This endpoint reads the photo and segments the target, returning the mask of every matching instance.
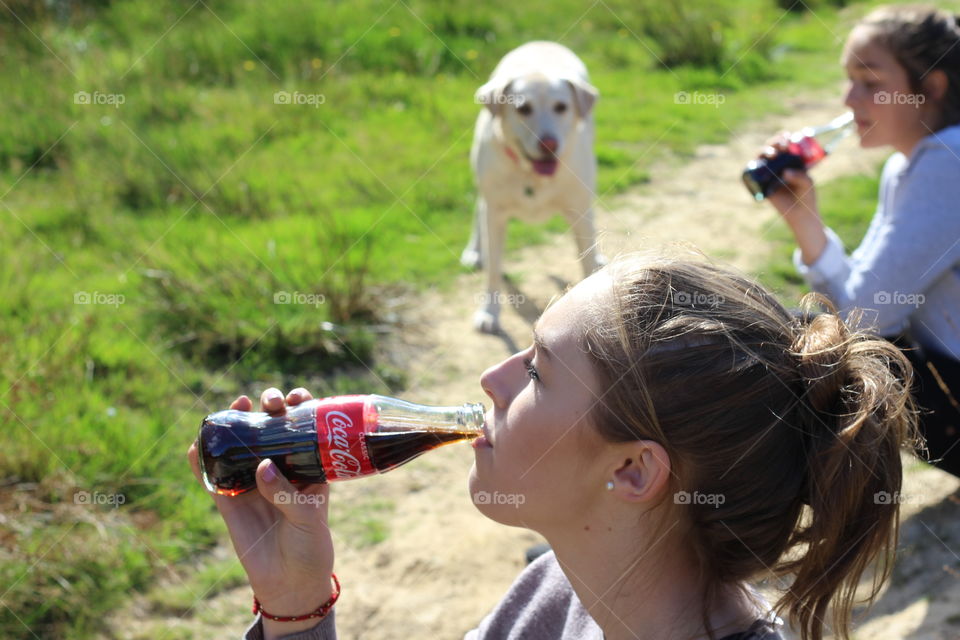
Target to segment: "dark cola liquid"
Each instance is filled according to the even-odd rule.
[[[254,425],[250,423],[248,412],[226,411],[208,417],[200,428],[200,464],[211,489],[222,495],[234,496],[256,488],[255,471],[261,460],[270,458],[286,478],[298,485],[327,482],[319,452],[314,412],[292,412],[285,416],[267,419]],[[474,438],[478,433],[424,429],[367,433],[363,436],[373,466],[379,472],[385,472],[431,450],[446,444]]]
[[[807,168],[803,157],[795,153],[783,152],[772,158],[761,158],[753,161],[748,164],[742,175],[743,183],[755,199],[764,199],[780,188],[783,184],[782,175],[786,169],[796,169],[801,170]]]
[[[312,416],[294,413],[270,419],[252,426],[244,412],[230,411],[216,414],[203,422],[200,434],[200,463],[208,482],[218,494],[233,496],[256,488],[255,471],[261,460],[269,457],[285,477],[295,484],[326,483],[326,476],[319,458],[317,436]]]
[[[384,472],[411,460],[416,457],[426,452],[446,444],[475,438],[478,434],[467,432],[428,430],[419,431],[377,432],[366,434],[365,438],[367,448],[374,465],[378,471]]]

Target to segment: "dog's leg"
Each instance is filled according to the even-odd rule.
[[[481,228],[481,243],[483,251],[483,263],[487,273],[487,289],[481,305],[474,315],[474,325],[477,330],[486,333],[497,333],[500,329],[499,320],[501,289],[503,284],[502,277],[502,261],[508,216],[502,211],[491,211],[489,207],[485,207]]]
[[[579,254],[579,258],[585,278],[606,264],[606,258],[598,251],[592,208],[588,206],[585,210],[571,210],[566,213],[575,239]]]
[[[473,223],[470,239],[467,245],[461,255],[460,261],[462,265],[472,269],[480,269],[483,267],[482,252],[482,234],[483,220],[486,216],[486,203],[482,196],[478,196],[475,207]]]

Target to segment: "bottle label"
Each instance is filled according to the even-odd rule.
[[[824,158],[826,154],[824,150],[815,138],[811,136],[805,136],[795,141],[789,146],[790,151],[801,157],[806,167],[810,168]]]
[[[354,395],[352,396],[341,396],[322,401],[318,405],[316,411],[317,434],[321,459],[328,481],[348,479],[372,474],[377,472],[368,452],[365,436],[368,430],[374,429],[376,425],[365,425],[364,406],[368,396]]]

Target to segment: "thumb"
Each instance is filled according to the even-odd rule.
[[[806,186],[813,183],[811,179],[806,171],[795,169],[786,169],[783,174],[784,181],[791,185],[800,186]]]
[[[317,513],[319,509],[325,519],[327,509],[326,500],[328,493],[328,489],[322,485],[322,490],[307,493],[301,492],[284,476],[272,460],[264,459],[259,464],[256,471],[257,490],[266,500],[272,504],[290,521],[305,524],[317,521]]]

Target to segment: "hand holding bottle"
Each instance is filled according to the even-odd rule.
[[[332,592],[331,577],[334,561],[334,549],[328,522],[329,484],[313,484],[296,488],[267,460],[262,460],[256,470],[256,490],[232,497],[210,493],[227,527],[234,547],[256,596],[264,609],[274,615],[299,615],[312,611],[328,600]],[[267,389],[261,397],[261,410],[276,416],[283,415],[288,408],[313,398],[309,392],[302,388],[291,391],[285,398],[277,389]],[[263,619],[266,637],[271,637],[313,627],[318,621],[279,622]],[[196,442],[188,450],[189,461],[196,479],[203,485]],[[251,411],[252,403],[245,395],[233,402],[230,408],[239,411]]]
[[[807,127],[794,133],[784,132],[770,140],[758,158],[747,165],[742,174],[742,179],[749,192],[758,200],[769,199],[785,217],[798,207],[804,213],[816,213],[815,193],[811,193],[812,183],[806,175],[806,171],[816,165],[834,150],[842,140],[852,133],[855,123],[852,112],[848,112],[819,127]],[[775,197],[785,186],[793,195]]]
[[[823,252],[827,242],[825,228],[819,213],[816,190],[812,179],[804,168],[786,168],[777,179],[779,187],[767,193],[766,198],[779,212],[794,236],[801,253],[801,260],[808,265],[813,264]],[[789,134],[784,132],[769,141],[761,154],[761,159],[768,159],[787,152],[791,143]]]
[[[766,199],[782,214],[788,223],[807,217],[813,217],[819,219],[819,214],[815,187],[812,179],[806,170],[801,168],[785,168],[777,179],[778,186],[766,195]],[[790,152],[791,141],[789,132],[782,132],[777,136],[770,139],[761,153],[759,157],[769,160]]]

